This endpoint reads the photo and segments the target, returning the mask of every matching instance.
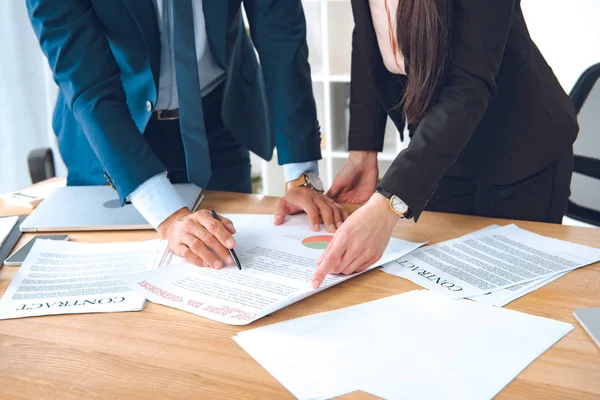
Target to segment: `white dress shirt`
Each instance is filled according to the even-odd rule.
[[[185,207],[185,203],[168,179],[165,173],[161,173],[147,180],[132,192],[129,199],[136,208],[155,229],[164,221],[175,212]],[[161,55],[158,97],[155,109],[161,110],[178,109],[178,101],[175,68],[173,37],[172,0],[154,0],[157,13],[158,23],[161,39]],[[224,70],[219,66],[209,48],[202,4],[204,0],[196,0],[192,3],[196,53],[198,60],[198,70],[202,96],[205,96],[225,80],[226,75]],[[318,173],[318,165],[316,161],[299,163],[283,164],[285,181],[297,180],[304,172],[311,172]]]

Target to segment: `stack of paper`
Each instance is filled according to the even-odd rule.
[[[543,236],[521,229],[514,225],[510,225],[503,227],[493,227],[452,240],[423,248],[384,266],[381,271],[408,279],[421,286],[446,295],[452,298],[468,298],[498,306],[502,306],[554,280],[575,269],[600,261],[600,250]]]
[[[14,216],[12,217],[8,217],[0,218],[0,248],[4,242],[18,220],[18,216]],[[3,261],[4,260],[0,260],[0,266]]]
[[[154,268],[157,258],[164,254],[166,246],[157,240],[127,243],[89,244],[46,240],[37,240],[0,301],[0,319],[5,319],[47,315],[80,313],[138,311],[144,308],[145,301],[143,297],[129,290],[122,279],[126,275]]]
[[[240,333],[233,339],[294,395],[301,399],[327,398],[358,390],[388,399],[491,399],[526,367],[573,328],[570,324],[476,303],[467,300],[453,301],[444,296],[428,291],[415,291],[347,308],[288,321]]]
[[[357,275],[341,276],[328,276],[317,291],[310,286],[316,267],[316,262],[334,235],[325,232],[319,233],[311,232],[307,216],[293,216],[281,226],[274,226],[272,215],[238,215],[226,215],[235,225],[237,232],[235,236],[236,244],[235,250],[243,267],[241,271],[232,265],[220,270],[197,267],[178,257],[166,256],[161,264],[162,268],[124,278],[129,287],[153,302],[176,308],[221,322],[236,325],[244,325]],[[382,258],[367,270],[396,259],[423,245],[392,238]]]

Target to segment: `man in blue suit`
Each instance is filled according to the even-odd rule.
[[[123,203],[129,200],[168,241],[172,251],[197,264],[219,268],[230,261],[226,248],[234,247],[232,222],[216,223],[207,211],[190,213],[170,182],[192,182],[203,188],[244,192],[251,192],[249,150],[268,160],[277,146],[279,163],[283,164],[288,191],[277,207],[275,224],[282,223],[286,213],[306,211],[315,227],[322,219],[329,231],[335,231],[345,217],[345,211],[323,196],[316,163],[320,156],[320,136],[307,58],[306,25],[300,0],[26,0],[31,21],[60,89],[54,119],[61,154],[69,170],[68,185],[113,185]],[[247,15],[254,44],[260,56],[260,65],[243,23],[241,9],[242,1]]]

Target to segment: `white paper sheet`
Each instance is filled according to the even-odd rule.
[[[0,248],[4,242],[17,222],[18,218],[17,216],[12,216],[14,217],[8,217],[0,218]],[[0,265],[1,265],[4,260],[0,260]]]
[[[318,290],[311,288],[312,277],[317,267],[315,262],[319,258],[332,235],[325,232],[315,233],[310,230],[308,219],[304,216],[291,217],[283,226],[274,227],[272,215],[233,215],[226,215],[233,221],[236,228],[236,252],[243,267],[241,271],[232,265],[220,270],[197,267],[174,255],[166,267],[124,278],[129,287],[153,302],[176,308],[221,322],[236,325],[245,325],[264,316],[354,276],[328,276]],[[392,239],[381,260],[369,269],[403,256],[423,244]]]
[[[301,399],[331,397],[355,390],[360,390],[388,399],[491,399],[527,366],[572,329],[570,324],[464,300],[454,301],[430,291],[415,291],[334,311],[313,315],[243,332],[233,339],[295,396]]]
[[[556,280],[570,272],[568,271],[552,276],[548,278],[544,278],[530,282],[500,290],[471,298],[471,300],[499,307],[502,307],[521,297],[538,289]]]
[[[55,181],[41,184],[25,189],[4,194],[0,198],[3,199],[6,204],[9,204],[33,209],[34,208],[57,189],[66,186],[66,180],[57,180]]]
[[[63,241],[37,240],[0,301],[0,319],[5,319],[47,315],[80,313],[138,311],[144,308],[145,298],[128,289],[122,279],[126,275],[154,268],[156,259],[164,253],[165,247],[157,240],[142,242],[98,244],[87,244]]]
[[[383,271],[387,273],[405,278],[425,288],[442,293],[452,298],[473,297],[529,282],[543,280],[574,269],[600,261],[600,250],[535,234],[519,228],[513,224],[500,228],[478,233],[420,249],[396,261],[384,266]]]

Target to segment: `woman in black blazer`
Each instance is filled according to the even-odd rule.
[[[383,253],[398,218],[417,219],[423,210],[560,223],[566,209],[572,170],[572,144],[577,136],[578,128],[574,107],[529,35],[518,0],[398,0],[397,13],[390,16],[390,27],[395,27],[388,40],[403,57],[406,76],[392,73],[382,57],[382,41],[374,27],[374,7],[388,7],[396,0],[352,0],[355,23],[352,46],[349,158],[335,180],[328,195],[341,202],[367,203],[347,220],[338,231],[319,263],[312,286],[318,286],[328,273],[350,273],[362,270],[376,261]],[[385,124],[388,115],[402,132],[407,121],[411,138],[410,145],[397,156],[382,180],[378,183],[377,152],[382,150]]]

